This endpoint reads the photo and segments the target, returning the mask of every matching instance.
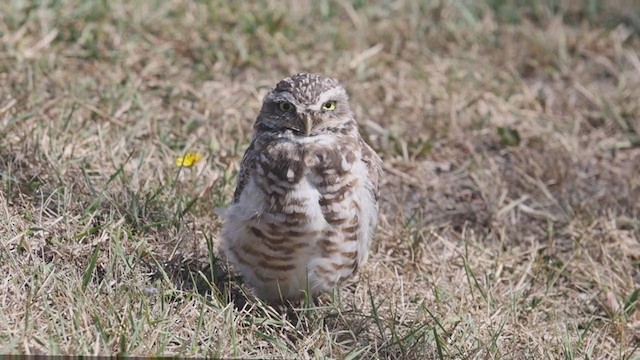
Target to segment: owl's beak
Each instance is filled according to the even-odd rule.
[[[308,137],[311,133],[313,124],[313,120],[312,116],[309,115],[311,114],[307,114],[305,117],[305,132]]]

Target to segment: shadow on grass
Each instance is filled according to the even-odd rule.
[[[228,267],[224,263],[217,255],[211,253],[209,265],[190,259],[185,259],[179,256],[163,264],[156,267],[156,271],[152,276],[152,281],[163,277],[183,293],[194,292],[199,294],[207,299],[214,299],[220,304],[225,305],[232,302],[237,310],[243,309],[249,301],[247,294],[241,287],[241,279],[230,272]]]

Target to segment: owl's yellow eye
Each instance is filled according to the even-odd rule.
[[[336,106],[336,102],[334,101],[327,101],[329,102],[325,102],[322,106],[322,110],[326,110],[330,111],[335,110]]]
[[[280,105],[279,106],[280,110],[285,111],[289,111],[294,109],[294,105],[288,102],[282,102],[278,104]]]

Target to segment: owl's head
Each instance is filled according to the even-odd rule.
[[[255,125],[256,130],[279,132],[288,130],[299,136],[312,136],[326,132],[337,131],[345,127],[354,125],[353,119],[346,92],[337,80],[319,75],[304,73],[300,73],[281,80],[265,97],[262,108]]]

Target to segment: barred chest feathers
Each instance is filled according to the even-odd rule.
[[[245,188],[236,203],[228,209],[222,235],[226,240],[222,250],[256,292],[257,296],[267,300],[299,298],[305,290],[315,294],[333,289],[341,282],[353,275],[366,260],[377,218],[377,203],[367,164],[363,161],[362,142],[356,134],[323,134],[311,137],[297,137],[289,133],[255,140],[257,155]]]

